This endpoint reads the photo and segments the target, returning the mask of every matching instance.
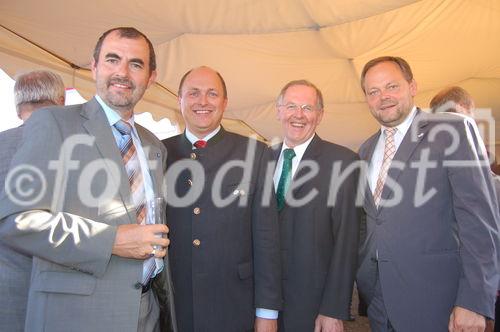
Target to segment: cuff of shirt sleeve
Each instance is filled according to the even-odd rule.
[[[261,308],[257,308],[256,311],[256,316],[260,318],[271,319],[277,319],[278,317],[278,312],[277,310],[273,310]]]

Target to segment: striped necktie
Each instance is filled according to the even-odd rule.
[[[386,136],[385,141],[384,156],[382,164],[377,181],[375,190],[373,195],[375,204],[378,208],[381,198],[381,195],[384,187],[388,172],[391,163],[396,151],[394,136],[398,128],[388,128],[384,131]]]
[[[138,155],[132,139],[132,126],[127,122],[120,120],[114,126],[122,136],[119,145],[119,147],[122,158],[128,177],[131,190],[132,199],[135,207],[136,217],[137,223],[142,225],[146,224],[146,216],[147,212],[144,180]],[[143,264],[143,276],[141,281],[143,285],[147,284],[156,268],[154,256],[145,260]]]

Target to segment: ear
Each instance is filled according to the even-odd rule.
[[[226,98],[225,97],[223,103],[222,108],[224,109],[222,110],[224,113],[227,107],[228,99]]]
[[[316,126],[319,125],[322,119],[324,112],[323,108],[319,113],[316,121]]]
[[[96,63],[94,58],[92,58],[91,61],[91,67],[92,75],[95,82],[96,78],[96,74],[97,68],[96,70],[97,63]]]
[[[410,83],[410,92],[412,97],[415,97],[417,93],[417,84],[415,80],[413,78]]]
[[[149,88],[155,81],[156,80],[157,74],[156,70],[153,70],[151,73],[151,74],[148,81],[147,87]]]

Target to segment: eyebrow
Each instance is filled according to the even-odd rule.
[[[105,58],[122,59],[118,54],[114,53],[107,53],[105,56]],[[133,58],[129,60],[129,62],[141,64],[143,67],[144,65],[144,61],[142,59],[138,58]]]
[[[121,59],[121,58],[118,54],[114,53],[107,53],[105,56],[105,58],[110,58]]]

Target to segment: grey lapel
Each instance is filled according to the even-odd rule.
[[[373,135],[364,143],[362,151],[361,149],[360,154],[361,159],[365,161],[369,165],[371,161],[373,154],[381,133],[380,130],[375,134]],[[364,194],[364,206],[367,213],[376,214],[378,209],[375,205],[373,197],[369,184],[369,179],[367,178],[365,179]]]
[[[426,116],[426,114],[419,109],[417,109],[417,113],[410,126],[394,157],[393,161],[401,162],[405,164],[405,168],[409,167],[408,163],[416,148],[425,136],[426,132],[426,127],[428,123]],[[387,176],[397,182],[397,181],[403,170],[396,168],[390,167]],[[390,192],[386,185],[381,193],[381,199],[387,199]],[[379,210],[384,209],[381,206]]]
[[[118,186],[120,196],[130,219],[129,223],[135,223],[135,216],[131,216],[131,211],[136,211],[133,207],[129,183],[120,153],[115,141],[114,137],[105,114],[95,97],[82,106],[81,116],[87,120],[83,122],[83,127],[87,130],[89,134],[95,137],[95,144],[97,149],[101,155],[106,166],[110,170],[112,166],[110,164],[112,163],[120,168],[120,177],[111,177],[110,181],[113,181],[113,185]],[[107,174],[113,174],[111,171]]]

